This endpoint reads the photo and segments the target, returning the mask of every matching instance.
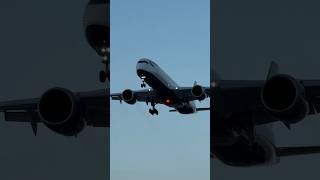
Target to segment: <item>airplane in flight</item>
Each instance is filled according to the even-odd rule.
[[[73,92],[65,88],[59,87],[55,87],[48,90],[39,98],[34,98],[19,100],[0,102],[0,112],[4,113],[5,121],[24,122],[30,123],[34,134],[37,135],[38,123],[44,123],[48,128],[57,133],[66,136],[75,136],[83,130],[86,126],[99,127],[109,127],[109,74],[110,25],[110,0],[90,0],[86,8],[84,16],[84,24],[85,36],[88,43],[96,52],[99,56],[103,58],[103,62],[106,66],[105,70],[100,72],[100,82],[106,82],[107,87],[104,89],[85,92]]]
[[[211,139],[211,158],[217,159],[226,164],[232,166],[255,166],[272,165],[280,162],[280,157],[308,154],[320,153],[320,146],[308,146],[278,147],[273,143],[274,139],[272,129],[273,122],[282,122],[289,130],[293,124],[300,122],[308,116],[320,113],[320,80],[307,80],[297,79],[287,74],[283,74],[279,73],[277,64],[273,61],[270,66],[266,80],[223,80],[212,76],[211,85],[211,99],[210,103],[211,109],[210,113],[211,117],[210,127]]]
[[[121,102],[123,101],[127,103],[132,105],[136,103],[137,101],[142,102],[150,103],[152,107],[148,112],[152,115],[158,115],[158,111],[155,107],[156,104],[163,104],[167,106],[172,108],[170,112],[176,111],[182,114],[189,114],[194,113],[198,111],[210,110],[210,108],[197,108],[193,101],[197,100],[201,101],[209,97],[210,89],[209,87],[203,87],[199,85],[195,82],[193,87],[179,87],[177,83],[172,80],[156,63],[148,59],[144,58],[138,61],[136,67],[137,74],[142,81],[141,88],[146,88],[146,83],[152,88],[148,89],[134,91],[129,89],[124,90],[122,93],[115,93],[110,95],[113,100],[118,100]]]

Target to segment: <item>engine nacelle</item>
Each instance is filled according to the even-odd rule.
[[[107,56],[109,52],[110,44],[110,0],[90,0],[84,14],[84,23],[85,35],[88,42],[92,48],[96,51],[99,56]]]
[[[202,86],[198,85],[194,85],[191,91],[192,95],[194,96],[200,101],[204,100],[207,96],[205,92],[204,93],[204,88]]]
[[[75,96],[72,92],[66,89],[62,88],[52,88],[47,91],[42,95],[38,105],[38,109],[39,117],[48,128],[60,134],[67,136],[72,136],[77,134],[82,131],[85,125],[84,121],[81,116],[81,108],[79,104],[79,98]]]
[[[239,138],[234,141],[231,145],[218,146],[214,144],[211,144],[212,151],[211,154],[214,154],[216,158],[217,158],[226,164],[231,166],[238,167],[251,167],[264,166],[268,166],[279,163],[280,160],[276,153],[276,149],[274,145],[265,137],[257,135],[255,138],[256,140],[251,144]]]
[[[128,89],[127,89],[123,91],[121,95],[121,98],[127,103],[132,105],[136,103],[136,97],[135,99],[134,94],[132,90]]]
[[[302,120],[309,112],[309,105],[304,96],[305,91],[303,85],[298,81],[294,78],[288,75],[281,74],[270,78],[265,84],[261,92],[261,96],[262,102],[267,111],[276,118],[287,122],[291,124],[296,123]]]

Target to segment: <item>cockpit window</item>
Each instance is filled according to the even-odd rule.
[[[151,66],[155,67],[154,66],[154,64],[151,60],[150,62]]]
[[[144,63],[148,64],[148,61],[144,60],[140,60],[140,61],[137,62],[140,63]]]

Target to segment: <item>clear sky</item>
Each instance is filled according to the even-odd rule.
[[[195,80],[203,86],[209,86],[210,64],[210,26],[209,15],[210,9],[209,0],[194,1],[188,0],[163,1],[153,0],[119,0],[111,2],[111,92],[120,92],[127,88],[140,90],[140,80],[136,74],[136,62],[141,58],[145,57],[153,60],[181,86],[192,86]],[[144,103],[137,103],[133,106],[125,103],[121,104],[116,101],[112,101],[110,109],[111,113],[111,163],[111,179],[116,180],[134,179],[147,180],[180,179],[189,180],[210,178],[210,161],[209,157],[210,147],[210,128],[209,111],[201,112],[191,115],[185,115],[169,112],[169,108],[162,105],[155,106],[160,111],[160,116],[151,116],[148,112],[149,107]],[[209,107],[209,99],[201,103],[197,103],[197,107]]]

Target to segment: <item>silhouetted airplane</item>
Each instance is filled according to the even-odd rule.
[[[278,163],[281,156],[289,156],[316,153],[320,153],[320,146],[288,147],[276,147],[272,141],[272,132],[270,128],[264,126],[269,126],[274,122],[281,121],[289,130],[291,125],[302,121],[306,116],[316,114],[320,111],[320,80],[304,80],[298,79],[286,74],[280,74],[278,71],[278,66],[275,62],[271,62],[267,80],[225,80],[217,79],[212,82],[211,87],[211,139],[211,157],[219,159],[224,163],[233,166],[247,166],[268,165]],[[263,132],[256,131],[256,128],[261,128]]]
[[[209,91],[210,93],[210,88],[203,87],[199,85],[195,82],[193,87],[179,87],[158,65],[154,62],[145,58],[138,61],[136,66],[137,74],[142,80],[141,88],[146,87],[145,83],[147,83],[152,89],[133,91],[129,89],[124,90],[122,93],[117,93],[111,94],[112,100],[117,100],[124,101],[129,104],[134,104],[138,101],[146,102],[147,104],[151,102],[152,109],[148,109],[151,115],[158,114],[158,112],[155,108],[155,104],[164,104],[167,106],[174,108],[174,109],[169,111],[177,111],[183,114],[189,114],[204,110],[208,110],[211,108],[196,108],[196,107],[193,101],[197,100],[201,101],[208,97]]]
[[[90,0],[90,1],[85,11],[84,22],[85,34],[89,44],[97,53],[97,54],[103,58],[102,62],[105,66],[105,70],[100,71],[99,78],[100,82],[104,82],[107,80],[109,81],[110,74],[109,69],[110,46],[110,0]]]
[[[45,124],[50,129],[60,134],[67,136],[72,136],[78,134],[87,125],[97,127],[109,127],[109,80],[106,89],[84,92],[72,92],[68,89],[57,87],[48,90],[39,98],[0,102],[0,112],[4,112],[5,121],[30,122],[33,131],[36,136],[37,132],[37,124],[41,122]],[[103,58],[103,62],[106,66],[105,71],[100,71],[100,81],[104,82],[109,79],[109,63],[110,31],[109,0],[90,0],[86,9],[84,17],[84,25],[86,38],[90,46],[95,50],[97,54]]]

